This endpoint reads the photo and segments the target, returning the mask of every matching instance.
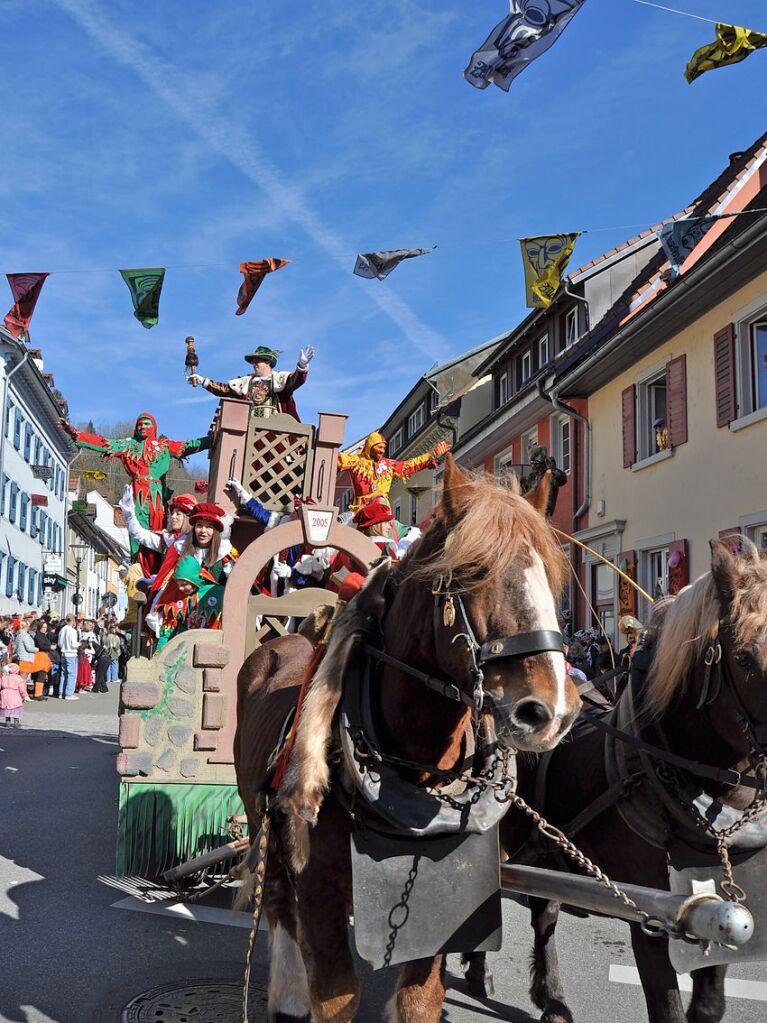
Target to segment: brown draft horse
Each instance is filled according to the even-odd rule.
[[[486,478],[471,479],[446,457],[443,497],[436,520],[405,558],[385,572],[386,586],[376,588],[381,568],[373,571],[364,587],[339,618],[321,671],[336,676],[337,687],[343,674],[345,622],[369,611],[378,601],[386,652],[415,668],[453,682],[465,693],[473,693],[464,625],[435,612],[434,577],[449,578],[478,642],[540,630],[557,630],[556,601],[566,566],[559,546],[543,514],[551,480],[523,499],[513,483],[503,487]],[[327,768],[327,735],[309,734],[301,751],[301,730],[319,679],[318,675],[301,718],[294,755],[309,759],[309,769],[322,775],[316,790],[293,796],[303,817],[317,817],[309,832],[304,866],[288,847],[286,818],[277,816],[272,831],[264,908],[270,932],[269,1018],[275,1023],[342,1022],[354,1019],[360,999],[349,942],[348,923],[352,907],[350,852],[351,819],[335,795],[333,773]],[[264,644],[247,659],[239,675],[238,730],[235,745],[236,776],[254,836],[263,804],[259,786],[287,708],[296,700],[297,686],[313,653],[310,642],[301,636],[289,636]],[[497,741],[524,751],[550,750],[569,730],[579,709],[578,693],[566,673],[563,654],[550,650],[494,659],[485,665],[484,687],[495,708]],[[378,716],[383,751],[448,771],[460,766],[470,709],[426,688],[400,670],[381,664],[377,670]],[[405,964],[387,1018],[398,1023],[435,1023],[440,1018],[445,988],[444,955]],[[432,787],[442,784],[431,775]]]
[[[652,658],[644,687],[635,687],[634,708],[641,736],[657,746],[660,735],[669,751],[702,764],[753,773],[767,746],[767,563],[746,540],[738,554],[721,541],[712,542],[711,570],[677,595],[655,608],[647,642]],[[629,800],[640,809],[657,844],[646,841],[626,824],[618,806],[635,825],[643,818],[630,816],[625,803],[615,803],[590,821],[573,837],[577,845],[613,879],[663,889],[669,889],[665,844],[675,837],[687,837],[689,812],[677,805],[678,819],[665,836],[664,807],[654,798],[645,772]],[[724,965],[693,971],[693,997],[685,1016],[675,974],[668,957],[668,938],[648,938],[638,924],[630,924],[632,943],[651,1023],[719,1023],[725,1011]],[[564,828],[606,792],[611,783],[606,772],[606,753],[611,739],[598,729],[582,729],[580,723],[571,739],[550,754],[542,805],[535,806],[549,821]],[[530,899],[534,935],[530,996],[546,1023],[572,1023],[559,972],[554,933],[561,905],[553,901]],[[679,772],[693,791],[701,789],[742,810],[754,799],[754,788],[734,788]],[[718,627],[723,673],[717,684],[707,685],[704,658]],[[531,803],[536,803],[536,762],[520,762],[518,792]],[[521,820],[512,810],[501,823],[503,846],[512,853],[519,849]],[[484,953],[470,955],[469,980],[472,990],[479,995],[486,975]],[[563,865],[550,858],[550,845],[534,863],[556,869]],[[625,755],[626,746],[612,739],[617,753]],[[632,695],[624,691],[622,703]]]

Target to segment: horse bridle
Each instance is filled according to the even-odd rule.
[[[491,639],[480,643],[470,622],[461,592],[453,588],[452,571],[436,574],[432,582],[431,591],[434,598],[434,632],[437,637],[442,628],[449,629],[458,624],[459,632],[452,637],[451,644],[463,639],[468,653],[468,673],[472,686],[471,695],[455,683],[425,673],[369,644],[364,644],[365,651],[375,659],[388,664],[416,678],[429,688],[447,698],[465,704],[473,709],[475,716],[479,715],[486,701],[492,702],[493,714],[499,713],[496,703],[484,690],[484,666],[492,661],[547,652],[564,653],[565,641],[560,630],[534,630]]]
[[[767,722],[755,723],[744,702],[734,680],[729,658],[731,652],[726,645],[723,649],[722,634],[728,632],[731,625],[726,617],[718,620],[712,632],[711,639],[704,656],[704,679],[696,709],[711,705],[719,699],[724,685],[728,688],[731,701],[732,712],[738,726],[749,746],[749,760],[755,770],[764,773],[767,768]]]

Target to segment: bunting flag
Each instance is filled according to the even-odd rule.
[[[714,223],[720,218],[714,215],[695,218],[685,218],[666,224],[656,232],[659,241],[670,264],[671,272],[674,278],[678,276],[682,265],[690,254],[696,247]]]
[[[585,0],[510,0],[510,14],[496,25],[480,48],[474,52],[467,67],[463,73],[466,80],[477,89],[486,89],[491,83],[508,92],[512,80],[540,55],[550,48],[582,6]]]
[[[580,233],[575,233],[533,237],[520,239],[524,267],[526,291],[526,305],[531,308],[546,308],[551,305],[559,289],[562,277],[567,266]]]
[[[357,257],[353,272],[356,275],[368,279],[384,280],[401,261],[430,253],[434,249],[430,248],[405,249],[382,251],[360,254]]]
[[[239,268],[244,277],[237,296],[237,306],[236,315],[241,315],[245,312],[264,279],[266,275],[286,265],[290,260],[278,258],[270,258],[258,261],[241,263]]]
[[[689,84],[707,71],[743,61],[756,49],[767,46],[767,35],[741,27],[718,22],[715,28],[717,40],[700,48],[694,53],[685,70],[685,78]]]
[[[15,273],[6,275],[9,283],[14,301],[14,305],[4,318],[4,323],[9,332],[16,338],[27,332],[44,282],[48,275],[47,271],[42,273]]]
[[[159,322],[159,302],[165,274],[164,268],[145,268],[120,270],[121,275],[130,291],[134,307],[134,317],[148,330]]]
[[[108,474],[100,470],[84,470],[80,472],[81,478],[86,479],[100,481],[106,480],[108,478]]]

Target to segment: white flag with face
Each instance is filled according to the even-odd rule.
[[[465,79],[477,89],[485,89],[492,83],[505,91],[509,90],[512,80],[543,52],[550,48],[586,0],[510,0],[510,14],[494,28],[480,48],[473,55],[464,73]]]

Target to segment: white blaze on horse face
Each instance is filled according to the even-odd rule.
[[[542,558],[536,551],[531,551],[532,564],[524,570],[524,575],[528,598],[537,615],[534,629],[559,631],[559,628],[554,598],[548,582]],[[565,658],[563,653],[549,651],[544,654],[551,666],[553,675],[556,681],[557,695],[553,710],[556,717],[563,717],[567,712],[567,702],[566,698],[567,678]]]
[[[270,1018],[280,1014],[300,1019],[308,1016],[310,1011],[309,989],[305,965],[298,945],[282,925],[277,923],[270,929],[270,958],[268,1000],[268,1010]]]

